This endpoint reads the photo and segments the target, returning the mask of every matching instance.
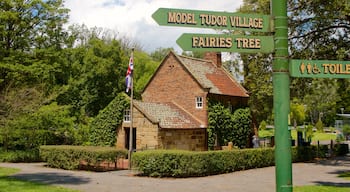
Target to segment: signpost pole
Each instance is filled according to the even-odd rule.
[[[287,6],[287,0],[272,0],[272,15],[275,20],[275,52],[273,60],[273,92],[274,98],[273,102],[274,108],[275,143],[275,164],[276,186],[276,192],[293,192],[292,179],[291,142],[291,135],[288,129],[288,117],[290,105],[289,84],[289,77],[288,44],[288,29]]]

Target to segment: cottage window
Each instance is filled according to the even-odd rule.
[[[124,122],[130,122],[131,119],[130,114],[130,110],[128,109],[124,111]]]
[[[196,108],[203,108],[203,97],[196,97]]]

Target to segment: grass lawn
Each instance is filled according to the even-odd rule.
[[[331,133],[328,133],[314,132],[312,139],[313,142],[321,141],[325,141],[336,140],[336,135]],[[264,130],[259,130],[259,137],[270,137],[274,135],[274,129],[268,129]],[[297,131],[295,130],[291,130],[291,132],[292,138],[296,140],[297,138]]]
[[[9,177],[8,176],[15,173],[19,171],[18,169],[8,168],[4,168],[0,167],[0,191],[9,192],[80,192],[76,190],[67,189],[60,187],[53,186],[42,184],[31,182],[18,180],[13,178]]]
[[[339,174],[338,177],[345,178],[343,179],[350,180],[350,172],[346,172]]]
[[[321,133],[318,132],[314,133],[314,134],[312,138],[312,141],[316,141],[314,142],[320,141],[331,140],[335,141],[336,139],[336,134],[330,133]]]
[[[293,191],[296,192],[349,192],[350,190],[350,188],[348,187],[344,187],[326,186],[300,186],[296,187],[293,187]]]

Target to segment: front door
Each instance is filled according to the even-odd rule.
[[[125,128],[125,148],[128,149],[129,149],[130,133],[130,128]],[[133,128],[132,139],[132,149],[135,150],[136,148],[136,128]]]

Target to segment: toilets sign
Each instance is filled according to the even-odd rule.
[[[290,75],[293,77],[324,78],[350,78],[350,61],[345,61],[323,60],[291,60],[289,65],[290,69]]]

